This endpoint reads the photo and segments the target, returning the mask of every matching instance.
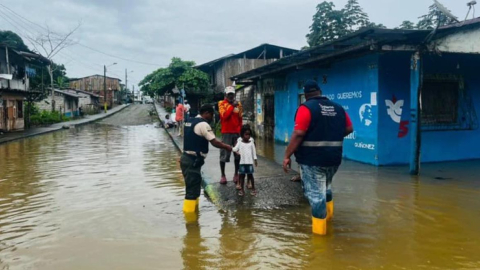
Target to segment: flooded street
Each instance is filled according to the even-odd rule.
[[[480,269],[480,181],[478,161],[442,165],[436,164],[423,166],[422,178],[410,178],[404,167],[377,168],[346,161],[334,182],[336,213],[327,237],[312,236],[309,205],[279,209],[244,209],[220,211],[202,195],[198,223],[186,224],[182,210],[184,184],[177,161],[179,155],[164,130],[151,125],[131,126],[116,126],[97,123],[6,144],[0,146],[0,269],[321,269]]]

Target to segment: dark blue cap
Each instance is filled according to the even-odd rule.
[[[320,88],[316,81],[312,80],[307,80],[305,83],[303,88],[304,92],[304,93],[308,93],[318,91],[320,91]]]

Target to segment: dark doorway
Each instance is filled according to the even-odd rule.
[[[264,100],[264,106],[265,106],[264,110],[265,114],[264,129],[265,138],[269,139],[273,139],[274,137],[275,119],[274,114],[275,116],[274,96],[272,95],[265,95]]]

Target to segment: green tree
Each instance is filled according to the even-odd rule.
[[[369,17],[367,13],[365,13],[359,4],[357,0],[348,0],[348,1],[344,9],[343,8],[344,19],[347,29],[351,32],[353,32],[363,27],[367,27],[369,24]]]
[[[317,10],[313,17],[313,21],[310,27],[310,32],[306,35],[308,43],[310,47],[316,46],[324,43],[330,41],[337,39],[349,33],[345,19],[344,12],[341,10],[334,10],[335,5],[331,2],[325,1],[316,6]]]
[[[450,24],[455,22],[456,21],[451,18],[447,17],[444,13],[440,11],[436,5],[437,4],[434,4],[429,7],[429,12],[422,16],[418,18],[420,19],[418,23],[417,24],[417,28],[423,30],[431,30],[438,26],[442,26]]]
[[[375,24],[377,23],[370,22],[368,25],[368,27],[373,28],[377,28],[386,29],[388,28],[384,25],[380,23],[381,24]]]
[[[357,0],[348,0],[348,1],[344,8],[340,10],[335,10],[335,5],[331,2],[325,1],[317,5],[316,12],[313,17],[313,21],[308,34],[306,35],[308,43],[310,47],[316,46],[337,39],[354,32],[363,27],[372,27],[387,28],[381,24],[377,25],[369,21],[368,14],[364,12]]]
[[[401,25],[398,28],[398,29],[411,30],[415,29],[416,27],[414,23],[410,21],[406,20],[404,21],[403,21]]]
[[[2,43],[17,50],[30,52],[29,48],[24,43],[22,38],[15,33],[7,30],[8,31],[0,31],[0,43]]]
[[[168,67],[164,68],[160,68],[146,76],[140,83],[141,91],[145,94],[154,97],[155,94],[162,95],[166,92],[176,87],[180,88],[184,88],[187,94],[206,95],[208,94],[209,84],[209,79],[207,74],[194,68],[196,62],[190,61],[184,61],[180,58],[174,57]]]

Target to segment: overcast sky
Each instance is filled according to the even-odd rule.
[[[143,77],[157,68],[168,65],[171,58],[175,56],[201,64],[231,53],[238,53],[263,43],[268,43],[298,49],[306,45],[306,35],[319,0],[136,0],[60,0],[56,1],[0,0],[0,3],[33,22],[48,26],[56,32],[67,32],[81,21],[81,28],[72,36],[79,44],[68,48],[55,58],[55,62],[66,64],[68,77],[78,77],[103,73],[103,65],[118,63],[108,69],[108,76],[117,77],[124,81],[126,68],[133,73],[129,73],[128,85],[137,84]],[[358,0],[374,23],[382,23],[390,28],[396,27],[404,20],[417,21],[417,17],[427,12],[432,0]],[[0,5],[0,29],[14,31],[23,36],[39,34],[43,29],[22,20]],[[466,0],[440,0],[457,16],[463,19],[467,12]],[[333,0],[338,9],[344,6],[347,0]],[[112,57],[81,46],[84,45],[119,58]],[[127,61],[118,58],[135,60],[146,64]]]

